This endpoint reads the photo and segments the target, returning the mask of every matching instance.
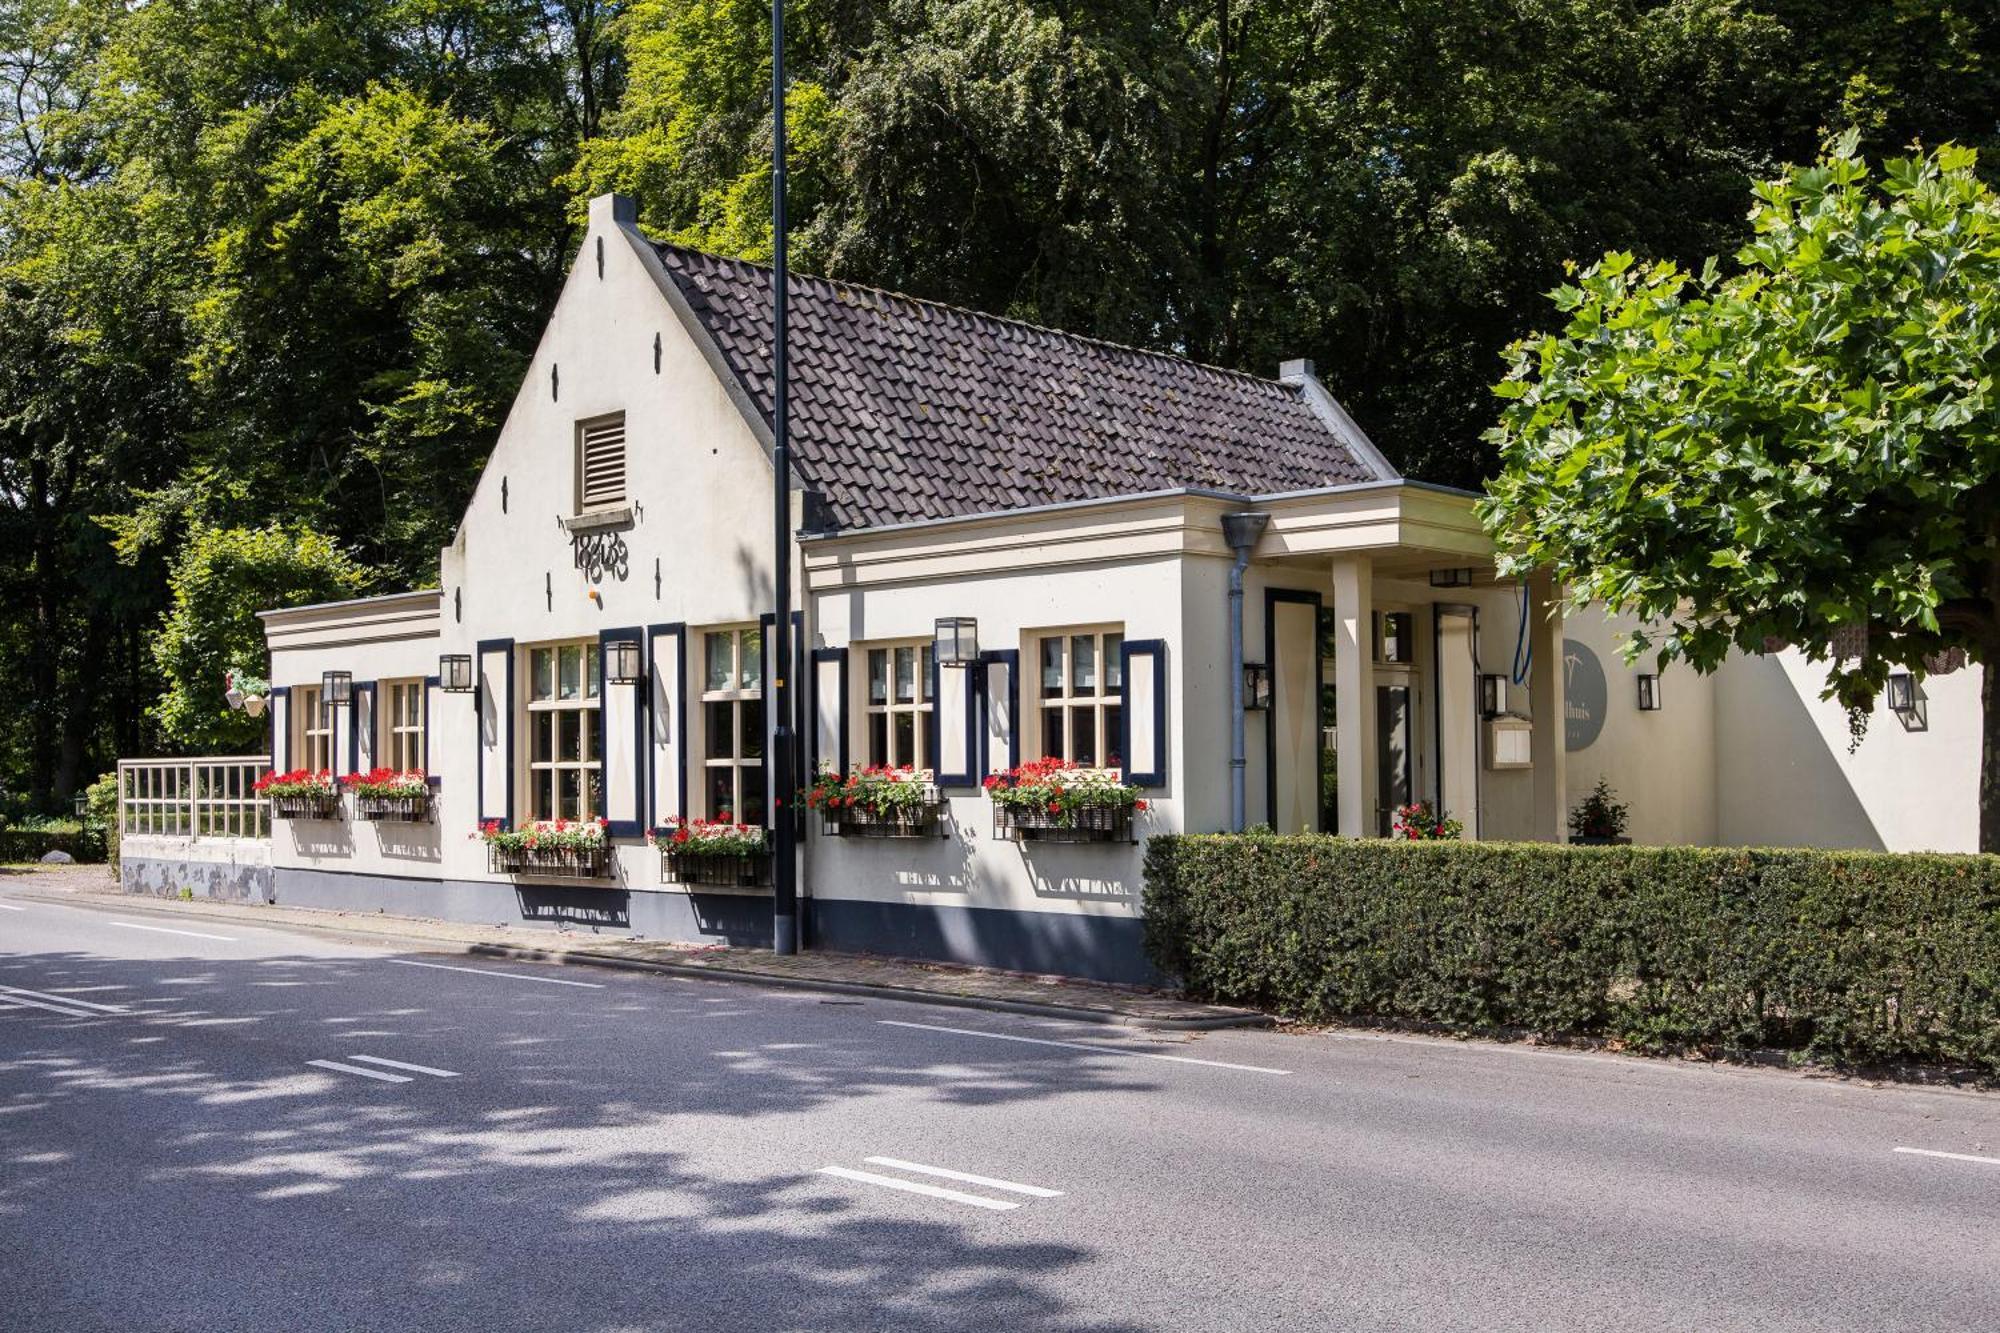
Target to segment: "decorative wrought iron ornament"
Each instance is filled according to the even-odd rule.
[[[600,582],[608,575],[620,582],[626,581],[630,572],[630,550],[621,534],[616,532],[572,533],[572,543],[575,567],[584,573],[590,582]]]

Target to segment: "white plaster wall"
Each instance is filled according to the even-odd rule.
[[[878,640],[928,638],[941,614],[977,617],[981,650],[1017,649],[1022,656],[1021,723],[1031,737],[1036,664],[1032,640],[1045,630],[1122,624],[1126,640],[1163,639],[1168,645],[1168,787],[1142,792],[1151,809],[1135,817],[1138,836],[1179,830],[1189,748],[1179,726],[1190,667],[1182,642],[1181,559],[1164,557],[1125,565],[1026,571],[953,581],[948,587],[927,583],[850,589],[814,595],[813,647],[838,648]],[[824,837],[813,824],[807,854],[807,881],[815,898],[1122,916],[1136,915],[1141,901],[1140,848],[1126,844],[1016,843],[994,837],[991,802],[977,789],[949,789],[945,837],[927,840]],[[860,725],[866,666],[857,655],[850,663],[849,736],[852,763],[865,758],[865,732]],[[1021,761],[1040,757],[1024,738]]]
[[[1879,700],[1861,745],[1850,755],[1847,716],[1835,703],[1819,699],[1825,669],[1793,649],[1777,655],[1733,657],[1716,675],[1716,840],[1724,844],[1806,846],[1976,852],[1982,668],[1975,666],[1922,682],[1928,729],[1908,730]]]

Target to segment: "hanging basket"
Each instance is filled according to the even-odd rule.
[[[1133,807],[1125,805],[1088,806],[1063,814],[1052,814],[1041,808],[1011,806],[995,803],[995,834],[1018,842],[1093,843],[1135,842],[1132,833]]]
[[[935,785],[926,784],[920,803],[884,810],[849,808],[822,811],[822,831],[829,836],[883,838],[912,838],[943,835],[940,826],[944,802]]]
[[[712,887],[751,888],[768,886],[770,882],[771,859],[769,855],[725,855],[694,853],[661,845],[661,876],[663,882]]]
[[[329,821],[338,820],[341,815],[341,802],[339,794],[331,791],[322,793],[268,796],[272,816],[279,819]]]
[[[528,878],[598,879],[607,877],[609,872],[609,847],[602,845],[590,848],[508,848],[489,843],[489,870],[496,874]]]

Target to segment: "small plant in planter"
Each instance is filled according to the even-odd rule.
[[[273,816],[278,818],[323,820],[336,818],[339,813],[339,792],[330,771],[301,769],[281,773],[268,771],[253,784],[254,791],[270,801]]]
[[[996,813],[995,830],[1016,840],[1081,841],[1129,841],[1132,813],[1148,809],[1136,786],[1121,782],[1118,770],[1087,768],[1063,759],[1047,758],[988,776],[983,785]]]
[[[531,876],[594,878],[605,876],[608,868],[608,840],[606,820],[601,819],[536,821],[518,829],[503,828],[499,820],[483,822],[473,835],[488,846],[490,868],[496,873]]]
[[[230,707],[244,712],[252,718],[261,716],[265,710],[270,690],[269,681],[253,669],[237,664],[225,672],[225,700]]]
[[[800,794],[805,807],[821,814],[826,832],[838,835],[909,837],[922,836],[935,821],[942,802],[928,772],[908,767],[864,766],[844,778],[831,769],[822,769],[812,784]]]
[[[1583,845],[1622,845],[1631,842],[1624,832],[1627,826],[1628,806],[1616,799],[1615,792],[1601,776],[1592,791],[1569,812],[1571,843]]]
[[[1439,814],[1428,799],[1394,808],[1392,815],[1391,838],[1406,841],[1435,840],[1459,840],[1463,833],[1462,821]]]
[[[647,836],[661,850],[662,878],[670,882],[728,887],[753,887],[768,884],[769,844],[766,830],[760,826],[733,822],[726,812],[716,820],[674,818]]]
[[[368,819],[419,822],[429,818],[430,792],[427,774],[421,770],[402,771],[379,767],[370,771],[346,776],[340,780],[355,797],[356,813]]]

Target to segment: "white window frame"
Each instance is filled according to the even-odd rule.
[[[335,751],[332,723],[327,710],[321,705],[322,687],[318,685],[292,687],[289,703],[297,721],[295,732],[298,743],[294,768],[309,771],[332,771]]]
[[[380,748],[377,763],[400,772],[425,769],[425,683],[420,677],[382,681],[376,702]]]
[[[579,515],[617,509],[627,504],[629,497],[629,453],[625,413],[621,411],[577,421],[575,425],[574,454],[575,513]],[[588,456],[587,446],[595,434],[616,427],[618,438],[618,462],[616,495],[589,495]]]
[[[746,773],[755,772],[757,785],[765,785],[765,753],[768,742],[763,686],[764,643],[760,624],[709,626],[701,630],[698,663],[701,687],[701,737],[699,753],[702,776],[698,804],[708,819],[721,819],[726,813],[733,822],[755,822],[745,818]],[[729,658],[719,685],[711,672],[711,642],[721,637],[729,641]],[[711,718],[714,708],[726,708],[730,719],[728,746],[719,746]],[[758,644],[757,669],[747,670],[746,640],[753,635]],[[726,773],[730,799],[725,806],[714,790],[717,775]],[[762,823],[770,822],[772,793],[764,791]],[[746,742],[746,720],[754,719],[754,751]]]
[[[931,639],[903,639],[856,644],[861,666],[860,693],[862,732],[857,750],[865,764],[928,770],[935,707],[932,688],[934,643]],[[915,675],[909,697],[898,697],[898,670],[905,661],[909,663]],[[897,723],[902,718],[910,719],[908,750],[898,739]],[[881,698],[875,694],[877,662],[883,667]],[[879,724],[881,745],[877,747]]]
[[[1117,753],[1124,696],[1119,650],[1125,636],[1123,624],[1100,624],[1038,630],[1030,632],[1022,671],[1028,678],[1031,713],[1039,757],[1073,759],[1091,769],[1123,770],[1125,757]],[[1077,640],[1089,639],[1095,659],[1086,687],[1077,677],[1074,648]],[[1060,644],[1060,686],[1052,692],[1045,681],[1044,645]],[[1085,715],[1093,750],[1088,763],[1077,759],[1075,740],[1078,714]],[[1063,722],[1060,736],[1050,736],[1049,713],[1060,711]]]
[[[601,766],[604,738],[600,691],[599,643],[593,639],[574,639],[531,645],[522,650],[523,681],[520,722],[525,739],[522,745],[523,801],[527,820],[590,819],[602,816]],[[577,650],[579,681],[575,694],[565,698],[562,693],[562,657],[568,650]],[[546,716],[551,738],[546,759],[537,756],[537,728]],[[577,773],[575,806],[563,807],[564,776]],[[578,736],[575,758],[562,758],[564,734],[573,728]],[[545,659],[549,664],[548,690],[544,694],[537,670]]]

